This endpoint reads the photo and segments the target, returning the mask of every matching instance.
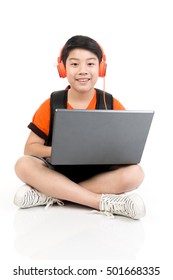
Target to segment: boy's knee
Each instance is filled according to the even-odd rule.
[[[26,155],[18,159],[14,167],[16,175],[23,181],[24,180],[25,182],[28,178],[28,176],[30,177],[33,172],[34,171],[39,168],[43,168],[43,165],[45,168],[45,163],[38,158],[32,156]]]
[[[127,168],[129,168],[128,170],[128,175],[127,173],[123,174],[125,175],[124,178],[124,186],[127,188],[126,191],[131,191],[139,187],[144,179],[144,172],[142,168],[140,167],[142,166],[137,165],[133,165]]]
[[[141,180],[141,183],[144,179],[145,175],[144,171],[140,165],[137,165],[139,171],[139,175]]]
[[[16,174],[19,178],[23,180],[23,179],[28,173],[29,171],[30,173],[30,167],[32,166],[33,158],[32,156],[27,156],[25,155],[18,159],[16,163],[15,164],[14,169]]]
[[[14,169],[16,173],[17,176],[20,177],[20,173],[21,174],[24,169],[25,171],[25,168],[26,156],[22,156],[24,157],[19,158],[15,164]]]
[[[144,172],[141,166],[139,165],[133,165],[132,168],[131,173],[132,171],[131,177],[132,183],[131,181],[132,185],[133,187],[134,185],[134,189],[139,187],[142,182],[144,179]]]

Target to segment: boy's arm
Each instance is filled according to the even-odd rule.
[[[24,152],[25,155],[34,155],[42,157],[50,157],[51,153],[51,147],[47,146],[44,145],[45,141],[45,140],[40,137],[33,132],[31,131],[25,145]]]

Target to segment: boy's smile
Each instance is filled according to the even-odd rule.
[[[80,79],[75,79],[82,85],[86,85],[89,80],[90,82],[90,79],[82,78],[78,78]]]

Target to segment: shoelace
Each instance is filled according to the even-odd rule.
[[[106,213],[111,213],[106,215],[110,216],[114,214],[115,215],[120,215],[132,217],[135,215],[134,211],[133,202],[127,197],[112,197],[112,199],[109,195],[105,200],[102,201],[102,208],[101,212]]]
[[[111,212],[98,210],[91,210],[91,213],[93,213],[107,216],[111,218],[115,218],[115,214],[114,216]]]
[[[51,206],[55,203],[59,205],[60,206],[64,206],[64,203],[60,200],[52,198],[50,198],[45,207],[46,210],[49,206]]]
[[[111,212],[122,214],[125,212],[127,212],[125,206],[125,202],[120,202],[116,203],[116,207],[114,204],[106,204],[105,206],[105,210],[106,212],[110,212],[113,213]]]
[[[46,205],[45,208],[46,209],[50,206],[54,204],[55,203],[56,203],[60,206],[62,206],[65,204],[60,200],[55,198],[49,197],[43,194],[42,194],[35,190],[30,190],[25,197],[24,201],[24,205],[29,204],[32,206],[36,204],[40,204]],[[41,200],[41,203],[40,202]]]

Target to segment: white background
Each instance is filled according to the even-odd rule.
[[[154,119],[142,161],[146,176],[140,191],[147,203],[147,216],[144,221],[145,231],[146,236],[152,238],[146,239],[145,244],[139,253],[140,265],[144,265],[150,256],[158,260],[157,265],[168,268],[170,263],[168,255],[172,244],[171,234],[172,220],[172,140],[172,102],[171,97],[173,90],[173,10],[172,1],[136,0],[106,1],[100,0],[74,1],[44,0],[1,0],[0,5],[0,81],[1,103],[0,113],[1,127],[1,169],[0,202],[2,227],[1,232],[1,253],[4,258],[4,271],[7,272],[9,263],[16,262],[19,266],[25,257],[16,252],[14,245],[15,232],[13,221],[16,209],[12,202],[14,194],[21,182],[16,178],[13,169],[14,164],[18,157],[22,155],[24,144],[29,132],[27,126],[38,106],[49,96],[52,91],[62,89],[67,85],[66,79],[60,79],[54,65],[61,49],[66,41],[73,35],[87,35],[95,39],[103,48],[107,58],[106,91],[111,92],[128,109],[151,109],[155,111]],[[97,86],[102,88],[102,79],[100,79]],[[149,250],[155,242],[152,252]]]

